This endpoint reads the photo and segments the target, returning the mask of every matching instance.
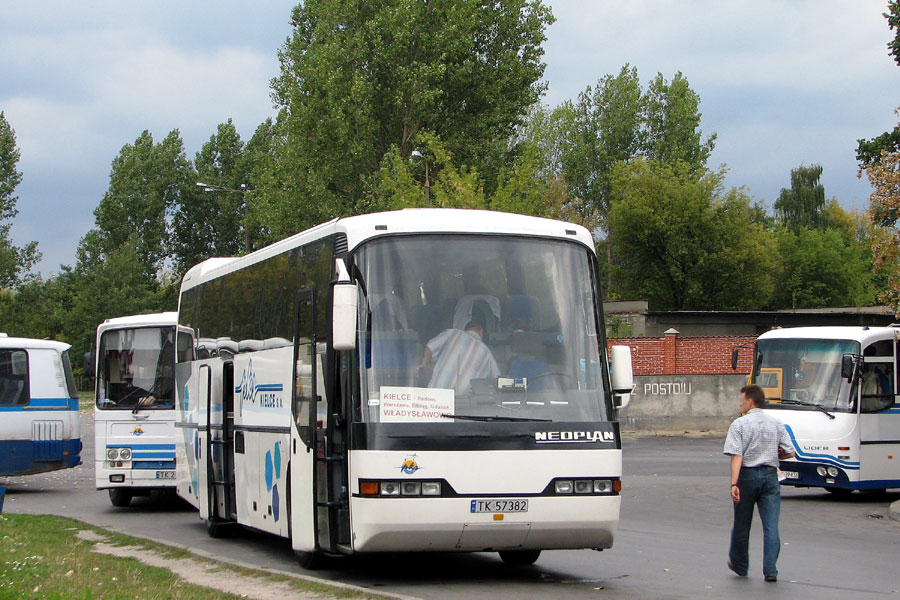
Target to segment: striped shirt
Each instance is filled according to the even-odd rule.
[[[768,415],[758,408],[753,408],[745,415],[735,420],[729,428],[725,441],[723,454],[743,456],[742,467],[755,467],[765,465],[778,468],[779,464],[778,452],[779,446],[785,453],[793,453],[795,449],[783,424],[772,416]]]
[[[454,389],[457,395],[466,395],[471,393],[471,380],[499,376],[499,367],[489,349],[482,341],[480,336],[475,332],[456,329],[447,329],[428,342],[427,346],[436,362],[428,387],[435,388]]]

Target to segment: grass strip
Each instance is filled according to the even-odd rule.
[[[243,569],[199,558],[183,550],[111,532],[70,519],[45,515],[0,514],[0,600],[17,598],[60,600],[190,599],[204,600],[239,598],[245,597],[190,583],[166,568],[149,566],[132,557],[113,556],[92,551],[94,544],[101,543],[127,547],[169,558],[174,562],[187,559],[205,562],[208,568],[227,572],[233,577],[246,577],[256,582],[263,581],[285,587],[305,597],[374,599],[380,597],[283,576]],[[79,531],[93,531],[93,536],[79,536]]]

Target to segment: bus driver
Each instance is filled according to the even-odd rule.
[[[437,388],[454,389],[457,396],[471,395],[471,379],[493,378],[499,376],[499,368],[490,350],[482,341],[485,333],[484,323],[478,319],[473,319],[465,326],[465,330],[453,329],[445,330],[427,342],[419,369],[425,368],[434,357],[435,364],[428,387]]]

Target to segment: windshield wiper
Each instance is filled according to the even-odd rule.
[[[822,406],[815,403],[789,399],[777,398],[770,398],[767,400],[775,400],[779,401],[783,404],[787,404],[811,407],[816,409],[822,412],[827,415],[831,420],[835,419],[835,416]]]
[[[500,421],[507,422],[552,422],[552,419],[533,418],[523,417],[491,416],[462,415],[446,413],[439,415],[443,418],[448,418],[464,420],[488,422]]]

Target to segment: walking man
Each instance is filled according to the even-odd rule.
[[[777,571],[776,564],[781,545],[778,528],[780,509],[780,486],[778,475],[779,459],[793,458],[795,450],[783,424],[760,410],[765,403],[765,394],[759,385],[748,385],[741,388],[740,406],[743,416],[735,420],[729,428],[724,445],[724,454],[731,456],[731,497],[734,503],[734,520],[731,538],[728,567],[739,576],[746,576],[749,566],[748,545],[754,505],[756,505],[762,523],[764,540],[763,571],[765,582],[777,582]]]

